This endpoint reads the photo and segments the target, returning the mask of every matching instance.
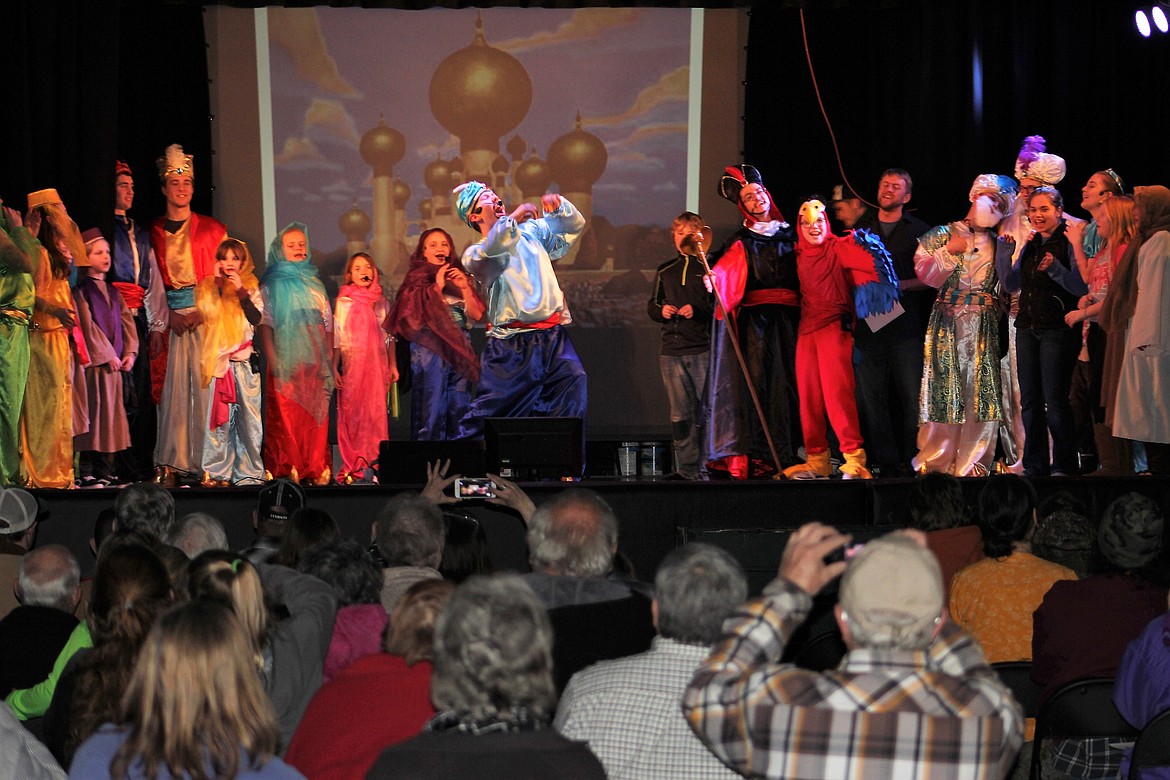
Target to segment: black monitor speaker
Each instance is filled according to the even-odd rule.
[[[576,480],[581,478],[583,469],[583,419],[578,417],[492,417],[484,420],[484,438],[486,462],[489,471],[519,481]]]

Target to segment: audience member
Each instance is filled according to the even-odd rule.
[[[165,538],[174,520],[175,504],[172,494],[158,484],[143,482],[130,485],[120,490],[114,504],[116,515],[115,528],[119,530],[136,530],[148,534],[156,540]]]
[[[825,525],[810,522],[791,535],[780,562],[779,577],[765,589],[764,596],[739,607],[726,622],[723,636],[694,676],[683,698],[683,711],[696,733],[721,760],[745,775],[771,777],[1002,777],[1013,763],[1022,740],[1023,720],[1019,706],[984,658],[978,643],[947,618],[940,568],[919,533],[908,530],[887,535],[868,544],[848,562],[826,563],[826,556],[851,540]],[[812,597],[844,571],[835,616],[850,653],[835,671],[818,673],[779,663],[785,644],[812,608]]]
[[[28,721],[45,715],[54,698],[57,685],[73,657],[80,651],[93,646],[93,638],[90,631],[91,618],[87,614],[93,607],[95,587],[91,585],[86,617],[77,624],[66,643],[54,662],[48,676],[34,686],[12,691],[4,700],[20,720]],[[146,533],[132,530],[119,530],[104,538],[98,550],[98,563],[99,567],[108,555],[120,547],[131,545],[148,548],[158,543],[157,539]]]
[[[306,505],[306,496],[303,488],[290,479],[277,479],[269,482],[259,490],[256,509],[253,515],[253,526],[257,536],[250,547],[241,553],[252,563],[269,562],[275,557],[280,548],[292,513]]]
[[[1113,501],[1105,511],[1098,530],[1098,546],[1103,565],[1100,572],[1086,579],[1055,582],[1034,614],[1032,680],[1043,686],[1042,701],[1073,680],[1095,677],[1114,677],[1127,644],[1138,636],[1145,626],[1165,611],[1168,590],[1145,579],[1141,572],[1160,556],[1165,521],[1155,501],[1132,492]],[[1109,737],[1086,740],[1062,740],[1055,745],[1052,768],[1072,778],[1118,777],[1120,753],[1109,748]]]
[[[383,749],[416,735],[435,713],[430,694],[435,623],[456,587],[450,582],[442,580],[424,580],[412,585],[395,606],[382,651],[365,657],[344,668],[331,682],[323,686],[310,704],[285,756],[288,762],[314,780],[342,780],[348,778],[363,778]]]
[[[32,494],[22,489],[0,487],[0,555],[24,555],[35,543],[38,515],[38,504]]]
[[[73,554],[61,545],[48,545],[33,550],[21,557],[19,573],[15,586],[16,595],[19,605],[0,621],[0,696],[7,696],[11,690],[32,687],[47,677],[56,659],[78,622],[73,613],[81,596],[79,565]]]
[[[938,559],[945,589],[949,598],[951,582],[955,573],[965,567],[984,558],[979,527],[968,522],[969,517],[960,482],[955,476],[940,472],[928,472],[916,480],[912,491],[909,527],[925,532],[928,547]]]
[[[305,556],[316,550],[329,545],[341,539],[341,532],[332,515],[322,509],[303,507],[292,513],[279,549],[273,563],[296,569]]]
[[[65,780],[65,773],[42,743],[37,740],[20,722],[7,707],[0,706],[0,780]]]
[[[262,684],[274,707],[279,727],[279,746],[282,751],[291,738],[308,703],[321,684],[323,666],[330,642],[337,605],[331,587],[316,578],[279,566],[251,563],[230,553],[212,551],[203,554],[191,562],[189,577],[190,596],[193,601],[210,600],[229,606],[241,620],[251,641],[253,653],[259,665]],[[286,611],[288,616],[280,620],[273,619],[268,612],[268,603]]]
[[[228,544],[225,529],[218,519],[211,515],[203,512],[192,512],[180,519],[173,525],[166,538],[166,543],[181,550],[191,559],[208,550],[228,550]]]
[[[618,578],[609,577],[617,548],[618,524],[612,508],[594,491],[570,488],[539,507],[532,516],[528,533],[529,556],[532,572],[521,576],[549,610],[556,640],[553,648],[554,676],[558,691],[562,690],[574,673],[597,661],[630,655],[648,650],[654,633],[649,599]]]
[[[1031,545],[1033,554],[1043,559],[1066,567],[1074,571],[1080,580],[1093,574],[1093,564],[1095,529],[1083,514],[1067,509],[1061,509],[1044,516],[1038,521],[1032,536]]]
[[[0,487],[0,579],[6,580],[17,577],[20,567],[20,558],[35,544],[38,511],[36,499],[24,489]],[[19,605],[14,589],[0,586],[0,617],[5,616]]]
[[[603,763],[609,778],[738,778],[696,739],[679,709],[679,702],[694,672],[720,636],[723,622],[747,596],[747,580],[738,562],[724,550],[706,544],[691,544],[668,553],[657,571],[652,611],[657,632],[649,651],[631,657],[601,662],[573,675],[560,700],[554,725],[566,738],[584,740]]]
[[[334,622],[330,644],[323,666],[323,682],[328,682],[349,664],[364,656],[378,652],[389,617],[380,600],[383,580],[381,568],[365,551],[359,542],[352,540],[339,540],[309,552],[298,564],[299,570],[315,577],[330,585],[337,600],[338,609]]]
[[[422,580],[442,578],[438,570],[443,548],[445,532],[443,513],[435,504],[421,496],[411,493],[402,493],[391,499],[382,510],[373,526],[373,539],[385,563],[381,600],[386,612],[390,613],[397,602],[410,586]]]
[[[549,727],[557,699],[552,678],[552,630],[545,608],[521,579],[511,574],[471,578],[457,589],[435,627],[432,701],[440,711],[419,736],[385,749],[366,776],[371,779],[474,776],[481,780],[605,778],[602,764],[583,744],[570,741]]]
[[[458,585],[475,574],[492,574],[494,570],[488,548],[487,535],[481,522],[472,514],[455,510],[445,510],[444,514],[447,527],[439,569],[440,575]]]
[[[1072,570],[1044,560],[1032,554],[1028,540],[1035,521],[1036,494],[1030,483],[1020,476],[1010,474],[989,478],[980,495],[979,512],[985,558],[957,572],[952,581],[949,605],[952,618],[979,642],[989,663],[1032,659],[1032,616],[1051,586],[1059,580],[1076,580],[1076,574]]]
[[[279,734],[276,718],[259,682],[246,631],[230,610],[219,604],[198,602],[181,606],[162,617],[145,642],[116,719],[93,735],[78,751],[71,767],[70,778],[107,777],[163,778],[168,777],[292,780],[302,777],[275,756]]]
[[[1143,729],[1158,715],[1170,708],[1170,613],[1154,618],[1125,649],[1116,674],[1113,701],[1122,717],[1136,728]],[[1170,773],[1165,767],[1144,769],[1139,776],[1143,780],[1168,780]],[[1119,777],[1129,778],[1132,746],[1123,750]]]
[[[69,764],[76,749],[104,723],[118,720],[119,703],[133,672],[138,652],[153,624],[172,602],[171,580],[165,567],[152,550],[136,543],[105,545],[99,558],[88,620],[93,641],[93,647],[80,650],[67,665],[58,682],[45,721],[46,744],[63,765]]]

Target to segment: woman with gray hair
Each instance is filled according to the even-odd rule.
[[[552,677],[552,632],[546,611],[529,587],[515,574],[471,578],[456,591],[436,626],[431,699],[441,711],[419,736],[385,750],[366,777],[376,780],[392,778],[438,778],[474,776],[483,780],[511,780],[516,777],[569,779],[606,778],[602,765],[583,743],[571,742],[549,726],[557,702]]]

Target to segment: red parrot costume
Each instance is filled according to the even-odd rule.
[[[878,239],[866,231],[854,231],[841,238],[830,233],[823,202],[814,199],[805,202],[799,210],[796,252],[801,294],[801,311],[796,348],[796,379],[801,422],[806,452],[806,463],[784,469],[786,477],[798,479],[827,478],[831,473],[826,417],[836,433],[846,462],[839,468],[844,479],[871,478],[862,444],[855,397],[852,326],[855,318],[891,312],[900,294],[890,255]]]

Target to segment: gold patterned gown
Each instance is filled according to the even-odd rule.
[[[940,289],[929,322],[924,349],[924,367],[920,399],[919,454],[911,461],[914,468],[966,476],[987,475],[994,459],[996,438],[1001,418],[998,323],[996,306],[995,233],[988,231],[972,231],[963,221],[933,228],[921,237],[915,260],[916,274],[922,282]],[[954,230],[967,235],[967,251],[953,255],[945,248]]]
[[[56,316],[50,314],[44,309],[62,307],[75,314],[68,278],[53,279],[49,254],[42,249],[36,261],[33,274],[38,304],[33,315],[34,328],[30,333],[30,356],[28,380],[21,422],[21,477],[32,487],[67,488],[73,484],[73,408],[72,385],[73,358],[69,331]]]

